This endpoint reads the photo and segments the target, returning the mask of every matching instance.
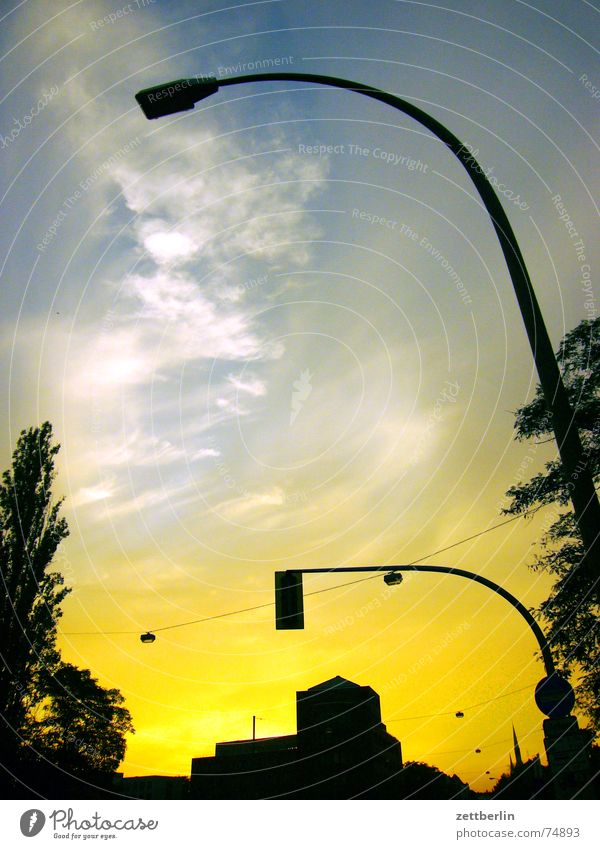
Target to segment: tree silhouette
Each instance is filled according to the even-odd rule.
[[[53,763],[70,775],[89,777],[112,773],[124,757],[126,745],[125,732],[134,732],[129,711],[123,707],[123,697],[117,689],[104,689],[91,675],[89,671],[63,662],[55,672],[44,674],[40,690],[45,698],[41,706],[40,716],[30,718],[27,737],[30,744],[38,755]]]
[[[422,762],[414,761],[407,761],[398,777],[398,798],[409,799],[422,799],[435,800],[461,798],[473,798],[475,794],[470,789],[456,774],[449,776],[438,768]]]
[[[556,798],[552,787],[552,777],[548,767],[541,766],[540,759],[536,757],[526,761],[519,767],[515,767],[512,772],[502,774],[490,792],[492,798],[512,799],[513,800],[538,798],[543,799],[551,799]]]
[[[598,647],[598,582],[593,574],[580,568],[584,547],[572,512],[568,507],[570,500],[570,481],[566,479],[559,459],[554,459],[545,464],[545,469],[526,482],[511,487],[507,493],[513,502],[502,512],[517,515],[537,506],[554,504],[565,511],[557,510],[555,519],[542,538],[542,552],[532,565],[532,569],[549,571],[556,579],[550,595],[541,605],[539,611],[548,624],[548,637],[564,672],[574,669],[580,674],[577,686],[578,703],[596,730],[600,732],[600,653]],[[579,430],[587,462],[597,484],[600,473],[600,318],[583,321],[564,337],[558,352],[558,360],[575,414],[575,422]],[[516,411],[516,439],[551,440],[552,424],[539,385],[533,400]]]
[[[52,444],[52,426],[47,422],[40,427],[22,431],[13,454],[13,470],[4,472],[0,486],[0,571],[3,591],[0,604],[0,710],[3,720],[3,743],[10,747],[23,732],[27,715],[39,699],[37,684],[40,673],[58,664],[59,656],[55,646],[57,621],[61,614],[60,605],[69,591],[64,585],[62,574],[48,570],[53,557],[62,540],[68,535],[67,521],[59,516],[61,501],[52,505],[52,484],[55,477],[54,458],[60,447]]]
[[[59,515],[62,499],[53,504],[52,487],[55,477],[55,458],[60,446],[52,443],[52,425],[47,421],[40,427],[22,431],[13,454],[12,469],[3,474],[0,486],[0,573],[3,589],[0,599],[0,765],[4,771],[2,784],[22,798],[24,786],[55,796],[68,787],[70,797],[77,792],[68,782],[67,776],[90,779],[111,773],[122,759],[125,751],[125,733],[133,731],[130,713],[122,706],[123,698],[118,690],[102,688],[88,671],[62,662],[56,643],[58,621],[61,615],[61,604],[69,592],[60,573],[50,568],[58,546],[69,535],[66,520]]]

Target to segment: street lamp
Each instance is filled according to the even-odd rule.
[[[541,689],[542,681],[557,678],[553,658],[547,640],[540,627],[528,609],[510,592],[495,582],[479,574],[458,568],[418,564],[407,565],[321,568],[306,568],[275,572],[275,583],[276,629],[281,630],[300,629],[304,628],[303,593],[302,574],[384,572],[384,581],[390,585],[389,575],[394,575],[398,577],[393,583],[400,584],[402,572],[423,572],[454,575],[465,578],[481,584],[492,590],[510,603],[525,620],[533,633],[539,646],[547,677],[537,684]],[[561,697],[569,707],[568,714],[572,706],[569,693],[573,692],[569,684],[561,678],[567,687]],[[551,696],[544,703],[544,708],[552,704],[553,709],[558,710]],[[542,712],[547,712],[541,707]]]
[[[548,762],[556,781],[556,787],[560,798],[569,793],[569,782],[573,777],[583,787],[589,773],[586,732],[580,729],[576,717],[570,715],[575,703],[575,695],[569,682],[556,672],[551,652],[542,630],[526,607],[511,593],[490,579],[464,569],[455,569],[448,566],[424,566],[420,564],[404,566],[338,566],[331,569],[296,569],[285,572],[275,572],[275,621],[277,629],[304,628],[304,601],[302,589],[302,574],[307,573],[342,572],[385,572],[384,579],[387,585],[389,575],[404,572],[435,572],[447,575],[456,575],[484,585],[508,601],[521,615],[531,629],[539,645],[546,675],[535,687],[535,702],[541,712],[549,717],[543,721],[544,745]],[[455,715],[459,720],[464,717],[463,711],[458,710]]]
[[[401,573],[391,572],[384,576],[384,582],[389,586],[393,586],[401,584],[403,580],[403,577]]]
[[[489,588],[505,599],[518,611],[528,624],[538,643],[546,674],[537,684],[535,690],[536,705],[548,718],[543,721],[544,741],[548,762],[555,776],[559,793],[564,795],[568,790],[568,782],[573,775],[583,786],[589,771],[586,734],[579,729],[576,717],[570,715],[575,703],[574,692],[569,682],[556,672],[550,648],[541,629],[527,608],[507,590],[484,576],[458,568],[415,564],[398,566],[387,566],[308,568],[275,573],[276,629],[299,629],[304,627],[302,574],[309,573],[385,572],[384,580],[389,586],[389,575],[405,572],[429,572],[455,575],[472,580]],[[464,718],[464,711],[457,711],[455,717]]]
[[[140,635],[140,641],[145,644],[149,643],[153,643],[156,639],[156,637],[152,632],[148,631]]]
[[[491,219],[505,258],[527,333],[547,407],[550,412],[566,485],[571,497],[575,516],[585,548],[584,563],[592,575],[597,576],[600,544],[600,507],[592,476],[581,442],[573,413],[535,293],[513,230],[493,187],[472,154],[453,133],[433,117],[411,103],[380,89],[344,79],[322,75],[278,72],[246,75],[218,80],[212,76],[181,79],[142,90],[134,96],[149,120],[192,109],[196,103],[214,93],[222,86],[265,81],[298,81],[331,86],[360,93],[391,106],[417,120],[441,140],[457,157],[471,178]]]

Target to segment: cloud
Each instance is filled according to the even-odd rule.
[[[145,248],[157,264],[162,265],[184,260],[193,255],[197,251],[197,246],[194,240],[184,233],[162,229],[160,222],[150,222],[140,229],[140,237]]]
[[[235,376],[230,374],[228,378],[229,383],[239,392],[245,393],[254,397],[264,396],[266,394],[267,390],[265,383],[261,380],[257,378],[243,381]]]
[[[155,516],[157,509],[171,508],[194,487],[193,482],[174,482],[170,484],[160,482],[159,486],[145,489],[139,492],[132,493],[130,492],[117,503],[107,504],[106,514],[112,520],[152,510]]]
[[[75,508],[104,501],[113,497],[114,492],[110,485],[105,484],[94,487],[81,487],[76,494],[69,499],[69,506]]]
[[[172,134],[156,133],[135,149],[135,157],[119,160],[105,176],[118,185],[133,219],[124,226],[122,212],[111,215],[106,224],[115,236],[115,249],[130,265],[120,278],[112,266],[98,267],[96,289],[114,293],[108,317],[91,329],[82,321],[68,333],[65,403],[80,406],[83,398],[92,403],[95,434],[93,450],[84,451],[88,461],[72,472],[73,508],[94,503],[94,491],[102,508],[96,518],[119,520],[150,511],[156,520],[168,509],[198,502],[214,484],[215,469],[209,463],[202,466],[209,476],[195,482],[189,464],[222,457],[230,422],[251,415],[257,401],[267,396],[268,386],[259,369],[283,357],[284,343],[273,340],[269,322],[257,319],[257,307],[268,294],[268,286],[243,285],[246,281],[270,279],[272,264],[300,266],[310,258],[310,246],[290,243],[291,231],[309,239],[320,233],[304,207],[319,190],[319,179],[325,172],[323,163],[294,163],[297,179],[289,180],[292,166],[288,155],[247,156],[230,142],[203,147],[202,172],[198,169],[198,150],[203,140],[172,129]],[[262,514],[286,503],[283,491],[276,487],[226,505],[225,510],[231,517]],[[87,481],[109,470],[115,480],[103,499]],[[207,434],[219,432],[219,444],[206,443]],[[225,297],[233,286],[240,295],[235,299]],[[183,385],[183,373],[192,377]]]
[[[328,166],[324,158],[295,156],[277,126],[233,134],[220,122],[218,110],[193,121],[148,122],[131,106],[136,84],[129,50],[111,53],[101,91],[86,66],[96,58],[96,49],[86,52],[93,39],[81,38],[75,51],[64,51],[63,66],[69,82],[63,85],[54,105],[56,120],[66,119],[64,134],[73,155],[55,177],[47,218],[51,222],[56,198],[67,197],[82,180],[86,187],[62,232],[71,232],[79,222],[89,230],[71,257],[61,285],[67,291],[84,295],[70,327],[37,323],[34,336],[44,335],[44,368],[51,374],[65,375],[54,405],[63,418],[73,507],[101,506],[103,516],[126,517],[133,511],[158,508],[194,494],[189,465],[214,473],[210,460],[226,455],[235,420],[257,413],[269,389],[261,369],[284,356],[284,343],[273,340],[272,317],[260,314],[280,268],[303,268],[312,258],[311,240],[323,234],[310,208],[322,190]],[[144,37],[135,42],[136,68],[150,68],[157,60],[156,50]],[[63,16],[40,31],[41,59],[53,49],[58,25],[67,26]],[[89,33],[89,14],[78,8],[69,13],[77,31]],[[42,260],[61,260],[62,241],[57,238]],[[276,504],[277,491],[260,491],[255,505]],[[127,38],[135,37],[141,18],[130,16]],[[106,40],[125,38],[125,28],[100,34]],[[216,431],[219,443],[208,441]]]
[[[287,502],[284,490],[278,486],[269,490],[261,492],[247,493],[235,498],[222,501],[213,509],[228,521],[242,521],[251,517],[256,518],[258,513],[265,512],[270,513],[274,507],[282,507]]]
[[[113,445],[110,452],[105,454],[103,458],[104,465],[111,466],[135,466],[140,467],[147,466],[166,465],[180,461],[185,455],[185,451],[181,448],[177,448],[170,440],[151,434],[146,434],[140,429],[134,429],[126,434],[121,444]]]
[[[134,157],[117,162],[112,174],[129,209],[136,214],[133,225],[137,243],[159,263],[172,262],[180,264],[201,258],[202,262],[227,263],[234,257],[260,259],[272,262],[303,264],[309,260],[310,250],[306,243],[321,234],[313,218],[305,212],[306,205],[318,192],[329,167],[324,160],[298,159],[264,139],[259,151],[249,154],[230,139],[220,137],[218,144],[209,145],[210,135],[205,132],[170,128],[173,135],[155,134],[138,149]],[[296,244],[297,238],[290,239],[290,233],[302,235],[303,244]],[[214,124],[215,135],[220,135]]]
[[[192,455],[191,460],[198,460],[208,458],[215,458],[221,456],[221,452],[215,449],[211,448],[201,448]]]
[[[204,359],[243,360],[274,356],[278,350],[268,346],[253,327],[251,317],[240,308],[227,308],[219,305],[200,289],[186,273],[158,271],[149,275],[132,274],[124,283],[123,293],[132,305],[130,316],[135,318],[139,344],[146,347],[154,369],[181,364],[187,361]]]

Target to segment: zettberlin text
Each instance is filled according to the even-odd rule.
[[[460,813],[456,813],[456,820],[515,820],[515,814],[506,811],[502,811],[490,813],[482,811],[474,811],[476,812]]]

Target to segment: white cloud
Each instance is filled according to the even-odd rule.
[[[268,151],[286,146],[267,128],[251,140],[225,136],[213,117],[202,123],[177,122],[162,128],[126,111],[132,103],[128,92],[121,121],[114,121],[120,90],[106,100],[79,74],[61,93],[61,108],[67,110],[89,104],[68,127],[77,155],[69,173],[69,186],[103,168],[81,205],[103,218],[89,230],[88,243],[99,247],[93,282],[74,326],[48,330],[48,350],[56,337],[60,344],[52,355],[64,377],[61,401],[72,447],[69,473],[74,507],[97,503],[112,518],[126,517],[137,510],[156,509],[196,494],[188,463],[221,457],[225,450],[206,439],[219,429],[227,446],[227,426],[240,416],[249,417],[268,388],[258,372],[261,365],[283,357],[284,344],[271,341],[270,317],[257,318],[279,267],[300,267],[311,258],[310,240],[322,235],[316,217],[305,210],[319,193],[328,167],[325,160]],[[279,503],[279,493],[270,490],[244,506],[245,511]],[[89,484],[103,479],[104,470],[115,477],[109,489]],[[87,266],[78,269],[73,262],[73,272],[81,281],[90,272]],[[128,62],[117,53],[113,61],[123,63],[123,77],[130,71]],[[253,286],[246,282],[269,277],[269,284]],[[119,154],[133,139],[140,139],[126,155]],[[212,471],[210,461],[194,470]],[[112,214],[102,214],[110,197]],[[255,370],[251,375],[245,367],[249,360]],[[167,469],[169,480],[157,479]],[[102,164],[118,154],[106,169]]]
[[[109,485],[105,484],[93,487],[81,487],[76,494],[69,499],[69,506],[76,508],[106,500],[112,498],[115,493]]]
[[[196,460],[208,458],[215,458],[221,456],[221,452],[215,449],[211,448],[201,448],[192,455],[191,459]]]
[[[139,427],[126,434],[121,444],[115,446],[103,455],[103,464],[111,466],[146,466],[165,465],[179,461],[185,457],[185,451],[177,447],[167,439],[152,434],[146,435]]]
[[[275,487],[269,490],[262,492],[248,493],[238,497],[222,501],[213,509],[225,519],[232,521],[241,521],[276,507],[282,507],[286,502],[285,491],[280,487]]]
[[[161,508],[172,506],[195,486],[192,482],[185,483],[175,482],[170,485],[163,483],[159,487],[147,488],[142,491],[134,493],[129,493],[117,503],[107,505],[107,514],[110,519],[114,519]]]
[[[201,291],[196,283],[185,274],[159,271],[151,275],[133,275],[127,279],[124,288],[125,294],[132,298],[142,332],[153,351],[154,368],[197,359],[243,360],[271,355],[253,327],[250,317],[239,309],[228,309],[220,307]]]
[[[193,240],[185,234],[178,232],[168,232],[159,230],[155,230],[147,235],[142,237],[143,244],[145,248],[151,255],[157,264],[162,264],[171,263],[176,260],[186,259],[193,255],[196,251],[197,247]]]
[[[79,356],[76,355],[74,367],[68,378],[69,384],[74,392],[82,394],[91,387],[96,392],[111,391],[117,386],[144,383],[151,379],[151,371],[139,330],[135,327],[120,327],[91,341],[87,335],[80,339],[76,339],[73,333],[71,343],[73,348],[79,348]]]
[[[246,380],[244,381],[231,374],[227,377],[229,382],[238,392],[243,392],[251,396],[256,397],[264,396],[267,390],[264,382],[257,378]]]
[[[328,167],[326,161],[296,158],[287,153],[246,154],[230,139],[220,138],[218,146],[207,143],[210,137],[198,131],[192,132],[173,128],[170,134],[156,134],[136,151],[135,164],[125,159],[116,165],[113,174],[120,187],[127,205],[137,216],[133,225],[138,242],[157,262],[184,261],[200,253],[204,261],[228,262],[233,257],[249,256],[271,262],[283,260],[300,265],[308,260],[310,251],[305,244],[295,245],[289,234],[302,234],[303,241],[316,238],[320,232],[313,218],[304,211],[308,201],[317,194]],[[265,139],[264,150],[269,151],[269,142]]]

